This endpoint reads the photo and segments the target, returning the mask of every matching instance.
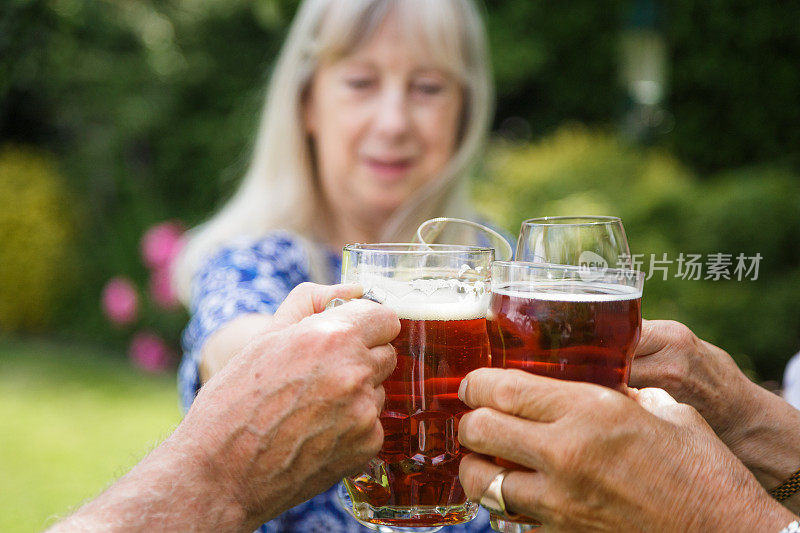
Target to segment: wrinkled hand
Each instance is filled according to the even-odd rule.
[[[468,374],[459,395],[474,411],[463,416],[459,425],[459,441],[475,453],[461,460],[460,479],[469,498],[477,502],[501,468],[491,458],[499,457],[530,469],[509,471],[503,484],[503,494],[508,510],[532,517],[543,523],[542,531],[778,531],[792,520],[791,513],[772,500],[754,478],[718,438],[693,408],[676,402],[661,390],[632,391],[630,397],[597,385],[555,380],[513,370],[481,369]]]
[[[635,387],[659,387],[664,389],[679,401],[694,406],[723,441],[767,489],[776,487],[800,467],[800,445],[797,440],[800,433],[800,413],[780,398],[749,380],[725,351],[698,338],[684,325],[671,321],[643,321],[642,334],[632,366],[630,384]],[[800,493],[784,503],[794,510],[800,510]]]
[[[328,303],[337,297],[346,300],[362,297],[363,288],[357,284],[339,284],[328,286],[306,282],[298,285],[289,293],[273,316],[271,329],[277,330],[296,323],[309,316],[324,311]]]
[[[206,339],[202,347],[198,366],[201,379],[204,383],[225,367],[232,358],[246,347],[254,338],[267,332],[279,330],[296,323],[306,317],[324,310],[326,304],[333,298],[351,299],[360,297],[363,289],[357,284],[347,284],[324,286],[311,283],[302,283],[293,289],[273,315],[258,313],[250,313],[239,315],[220,327]]]
[[[756,385],[743,374],[734,361],[725,351],[696,337],[689,328],[677,322],[660,320],[643,320],[641,337],[637,347],[631,369],[630,387],[656,387],[664,389],[678,401],[693,406],[725,442],[730,444],[735,438],[735,427],[751,412]]]
[[[307,284],[292,292],[274,316],[284,327],[259,336],[202,388],[176,435],[196,442],[196,460],[209,462],[226,485],[229,494],[241,504],[255,528],[266,516],[273,516],[327,488],[343,476],[356,471],[376,455],[382,445],[383,433],[378,417],[384,402],[383,380],[394,370],[396,362],[395,350],[388,344],[399,333],[400,325],[395,313],[384,306],[365,300],[356,300],[329,311],[320,312],[330,298],[357,296],[361,289],[351,286],[324,287]]]

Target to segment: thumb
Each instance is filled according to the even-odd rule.
[[[664,390],[659,388],[650,388],[638,389],[628,388],[628,395],[646,410],[658,416],[660,411],[667,406],[678,404],[671,395]]]
[[[359,284],[322,285],[311,283],[302,283],[296,287],[289,293],[275,313],[274,320],[280,326],[292,325],[309,316],[323,311],[328,303],[335,298],[350,299],[361,297],[363,290]]]
[[[707,424],[700,414],[691,406],[687,404],[677,402],[672,396],[663,389],[655,388],[645,388],[640,390],[634,389],[629,389],[628,394],[632,398],[650,413],[663,420],[681,427],[708,428]]]

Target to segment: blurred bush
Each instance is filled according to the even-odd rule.
[[[800,18],[800,2],[755,2],[739,0],[715,0],[700,2],[689,0],[673,0],[665,3],[664,31],[670,58],[670,77],[666,106],[675,116],[675,128],[665,139],[677,155],[700,170],[709,171],[793,156],[796,168],[800,168],[797,157],[800,152],[800,107],[797,103],[800,92],[800,71],[797,67],[800,54],[800,33],[797,22]]]
[[[521,221],[530,217],[580,214],[617,215],[623,219],[633,254],[643,254],[643,271],[650,272],[652,254],[658,261],[667,253],[667,280],[659,270],[645,284],[643,311],[646,318],[676,319],[686,323],[700,336],[729,350],[741,365],[762,378],[779,379],[785,362],[800,346],[800,249],[796,244],[800,228],[800,176],[782,167],[757,167],[722,173],[701,181],[674,157],[656,148],[643,149],[628,145],[613,134],[570,124],[533,145],[495,144],[487,161],[484,178],[476,182],[474,195],[483,212],[516,235]],[[677,278],[679,254],[701,254],[706,278],[708,254],[731,254],[731,280],[692,280]],[[757,280],[739,280],[733,275],[738,253],[752,258],[758,252],[762,257]]]
[[[33,331],[47,325],[60,298],[66,294],[65,287],[75,279],[74,263],[72,255],[74,221],[68,207],[67,195],[53,159],[39,150],[11,145],[0,148],[0,332]]]

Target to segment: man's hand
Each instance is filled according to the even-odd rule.
[[[400,326],[396,315],[386,307],[366,300],[356,300],[332,310],[306,317],[279,331],[267,333],[255,340],[202,388],[180,429],[180,434],[197,443],[198,453],[207,456],[229,482],[229,488],[257,526],[265,516],[273,516],[327,488],[344,475],[355,471],[376,455],[382,445],[383,433],[379,418],[384,402],[383,383],[397,364],[394,349],[388,344],[399,332]],[[294,309],[282,307],[276,317],[300,318]],[[309,312],[325,305],[306,308]],[[287,306],[298,302],[287,299]]]
[[[749,380],[725,351],[696,337],[685,325],[671,321],[648,321],[644,320],[641,337],[632,366],[630,384],[634,387],[661,387],[679,401],[693,406],[711,426],[720,438],[753,473],[767,490],[776,487],[800,467],[800,413],[780,398]],[[800,510],[800,494],[792,497],[786,504],[794,511]]]
[[[468,497],[477,502],[501,468],[490,458],[499,457],[529,469],[512,470],[504,477],[503,494],[508,510],[532,517],[542,522],[544,531],[778,531],[793,519],[792,514],[773,500],[718,438],[693,408],[676,402],[663,391],[631,391],[632,398],[598,385],[549,379],[514,370],[480,369],[468,374],[459,395],[465,403],[476,410],[463,416],[459,426],[460,443],[476,452],[461,461],[460,478]]]
[[[275,331],[299,321],[307,316],[323,311],[328,302],[335,298],[349,299],[361,297],[362,289],[358,284],[343,284],[326,286],[309,283],[303,283],[292,289],[274,315],[251,313],[238,316],[218,329],[207,339],[202,348],[199,366],[200,377],[204,383],[218,372],[256,336],[271,331]]]
[[[328,287],[305,285],[292,293],[274,316],[284,324],[257,337],[201,389],[191,409],[174,434],[110,489],[57,527],[56,531],[118,530],[147,531],[155,526],[166,531],[251,531],[268,519],[322,491],[342,477],[356,471],[377,454],[384,440],[379,416],[384,404],[383,382],[396,366],[396,355],[390,343],[401,329],[394,311],[368,300],[355,300],[337,308],[318,313],[332,296],[354,296],[360,289],[349,286]]]
[[[275,313],[270,328],[273,331],[292,325],[311,315],[324,311],[330,301],[337,298],[348,300],[361,297],[363,292],[362,286],[355,284],[340,284],[328,286],[306,282],[298,285],[289,293]]]

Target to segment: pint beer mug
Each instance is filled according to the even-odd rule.
[[[489,349],[485,318],[490,296],[491,263],[494,256],[493,249],[453,245],[376,244],[345,246],[343,255],[342,282],[361,284],[366,297],[396,310],[401,323],[401,332],[392,343],[397,353],[397,366],[384,385],[386,395],[384,409],[380,416],[385,435],[382,449],[364,471],[343,481],[356,519],[381,531],[388,530],[383,526],[425,528],[434,532],[442,526],[471,521],[477,515],[478,505],[468,501],[458,479],[459,465],[463,453],[458,441],[458,421],[469,408],[457,398],[461,379],[472,370],[489,365]]]
[[[644,273],[633,270],[604,269],[522,262],[500,262],[493,263],[491,301],[487,319],[493,367],[520,370],[557,379],[591,382],[624,392],[629,379],[630,367],[641,330],[641,301]],[[491,514],[490,521],[494,530],[509,533],[517,533],[538,527],[538,523],[525,517],[502,518]],[[513,468],[518,465],[502,465]]]

